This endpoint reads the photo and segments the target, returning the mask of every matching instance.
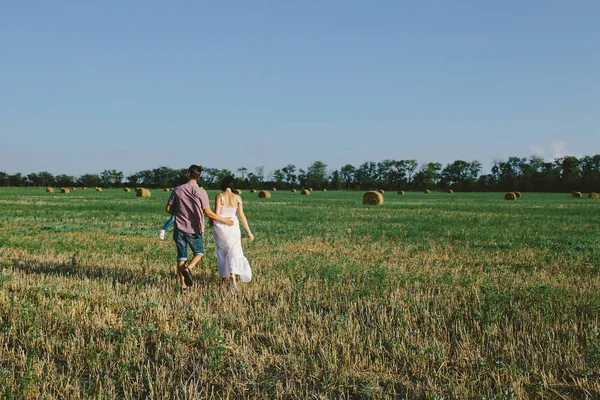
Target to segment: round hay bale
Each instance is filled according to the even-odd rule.
[[[61,193],[67,194],[71,192],[70,191],[68,188],[62,188],[60,189]]]
[[[321,190],[324,192],[326,192],[328,190],[324,188],[324,189]]]
[[[87,188],[86,187],[82,187],[82,190],[87,190]]]
[[[301,195],[311,195],[311,192],[309,190],[305,189],[301,191]]]
[[[75,191],[77,189],[75,187],[71,187],[70,189],[71,191]]]
[[[385,190],[383,189],[378,189],[377,191],[382,194],[384,194]]]
[[[505,200],[516,200],[517,198],[516,194],[513,192],[507,192],[504,197]]]
[[[168,188],[164,188],[163,191],[166,192],[170,192],[170,189]]]
[[[454,193],[452,189],[448,189],[447,193],[451,194]]]
[[[574,191],[572,196],[576,198],[581,198],[583,197],[581,192]]]
[[[255,193],[256,191],[256,189],[252,188],[251,190],[250,188],[250,193]]]
[[[265,190],[261,190],[258,195],[259,198],[265,198],[267,199],[271,197],[271,193],[269,191]]]
[[[102,188],[101,187],[97,187],[94,189],[98,192],[102,192]]]
[[[517,199],[522,197],[522,196],[521,192],[517,191],[512,192],[515,193],[515,194],[517,198]]]
[[[241,189],[236,189],[232,191],[234,192],[234,193],[238,195],[241,195],[243,193]]]
[[[144,198],[149,197],[151,196],[151,192],[147,189],[143,188],[140,189],[142,190],[136,190],[136,196]]]
[[[384,201],[383,195],[380,193],[376,191],[367,191],[363,196],[362,202],[363,204],[376,205],[382,205]]]
[[[401,190],[396,193],[399,195],[404,195],[405,193],[405,192]]]
[[[598,199],[599,197],[598,193],[595,192],[591,192],[588,196],[588,198],[593,199]]]
[[[427,189],[423,192],[426,194],[430,194],[431,193],[429,189]]]
[[[124,190],[124,192],[129,192],[132,190],[129,188],[125,187]]]
[[[311,188],[308,189],[312,192],[314,190]]]
[[[273,187],[272,190],[273,191],[275,191],[273,192],[277,191],[277,189]]]
[[[54,188],[48,187],[46,188],[46,192],[51,193],[53,193],[54,192]]]
[[[291,191],[293,193],[297,192],[296,191],[296,189],[292,188]]]

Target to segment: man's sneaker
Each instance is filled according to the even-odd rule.
[[[161,240],[165,240],[165,231],[166,230],[163,229],[159,230],[158,235],[159,239]]]
[[[191,287],[193,284],[192,275],[190,269],[186,266],[185,265],[183,271],[182,269],[182,274],[184,278],[184,282],[186,286]]]

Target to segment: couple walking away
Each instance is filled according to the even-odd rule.
[[[188,170],[187,175],[188,183],[175,187],[166,205],[166,211],[171,214],[170,222],[175,224],[173,235],[177,250],[177,269],[181,286],[181,293],[185,293],[193,283],[192,270],[202,259],[204,255],[203,243],[204,225],[204,216],[209,217],[213,226],[213,234],[216,245],[217,262],[220,274],[224,281],[231,279],[232,285],[236,286],[235,275],[239,275],[243,282],[249,282],[252,277],[251,268],[243,253],[241,245],[241,234],[239,223],[241,221],[251,241],[254,239],[243,210],[241,197],[232,192],[234,178],[230,176],[223,179],[221,187],[222,191],[215,198],[215,212],[211,210],[208,196],[206,192],[198,186],[197,182],[201,175],[202,169],[199,165],[191,165]],[[159,237],[164,238],[164,232],[168,227],[168,221],[159,233]],[[193,257],[188,263],[188,246],[192,249]]]

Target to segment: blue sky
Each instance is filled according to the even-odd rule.
[[[445,165],[459,159],[480,161],[487,173],[494,160],[541,154],[548,160],[564,155],[587,156],[600,153],[600,1],[302,1],[246,1],[216,2],[194,1],[0,1],[0,171],[29,173],[43,171],[76,175],[115,169],[127,174],[160,166],[185,169],[192,163],[233,170],[265,166],[265,173],[292,163],[301,169],[320,159],[332,170],[349,163],[358,167],[362,162],[389,159],[416,159],[421,163],[436,161]]]

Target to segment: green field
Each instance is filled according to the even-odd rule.
[[[518,201],[504,201],[504,193],[386,193],[383,206],[362,206],[362,192],[314,192],[309,196],[277,190],[268,201],[246,191],[242,195],[255,243],[242,243],[255,275],[252,282],[234,290],[220,283],[210,229],[205,234],[206,261],[195,271],[195,285],[188,296],[179,296],[175,270],[175,247],[172,240],[159,241],[155,234],[169,216],[163,211],[169,193],[157,190],[144,199],[115,188],[98,192],[78,189],[69,194],[45,193],[43,188],[0,188],[0,398],[309,398],[564,399],[600,399],[600,200],[571,198],[570,194],[525,194]]]

